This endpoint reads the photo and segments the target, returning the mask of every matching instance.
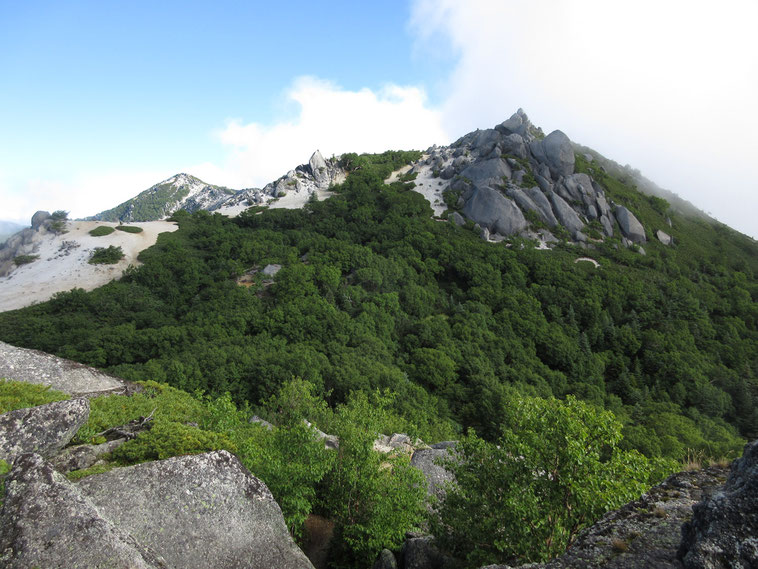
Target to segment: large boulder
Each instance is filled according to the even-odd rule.
[[[74,485],[70,483],[38,454],[25,454],[18,457],[6,481],[6,493],[0,516],[0,566],[10,569],[28,569],[33,567],[52,568],[123,569],[167,569],[165,562],[158,554],[141,545],[131,536],[100,515],[91,502],[82,496]]]
[[[19,409],[0,415],[0,458],[9,462],[21,454],[32,452],[37,453],[45,457],[51,457],[67,445],[82,425],[87,421],[90,409],[88,399],[75,399],[73,400],[61,401],[30,408]]]
[[[443,569],[452,565],[452,560],[446,556],[438,549],[433,536],[420,536],[418,537],[411,537],[404,542],[400,555],[404,569]]]
[[[499,157],[490,159],[477,161],[466,168],[461,172],[461,176],[468,179],[476,186],[494,186],[503,184],[505,179],[510,179],[512,175],[512,171],[507,162]]]
[[[746,446],[742,458],[734,462],[729,476],[722,491],[714,493],[711,497],[693,508],[694,515],[691,522],[684,524],[682,531],[682,541],[678,555],[686,569],[752,569],[758,567],[758,440]]]
[[[224,450],[200,455],[178,457],[119,469],[83,479],[78,485],[80,492],[90,500],[103,515],[127,531],[141,543],[160,553],[171,567],[206,569],[246,568],[313,569],[311,563],[294,543],[288,532],[280,509],[265,484],[250,474],[237,458]]]
[[[0,377],[13,380],[46,385],[50,386],[54,389],[76,396],[120,392],[125,389],[125,383],[94,368],[38,351],[15,347],[0,341]]]
[[[560,176],[566,176],[570,175],[574,172],[575,158],[574,151],[569,138],[560,129],[552,132],[542,140],[533,141],[530,145],[530,150],[535,159],[539,162],[547,165],[553,177],[556,179]]]
[[[540,188],[533,187],[524,190],[538,209],[538,213],[543,221],[551,228],[557,226],[558,222],[552,210],[551,205],[547,197]]]
[[[46,211],[40,210],[33,215],[31,219],[31,223],[32,229],[38,229],[45,221],[51,217],[50,213]]]
[[[630,210],[623,206],[617,206],[614,213],[622,233],[625,237],[634,243],[640,244],[646,242],[645,230],[643,226]]]
[[[505,135],[516,134],[522,136],[522,137],[526,135],[529,124],[529,121],[527,117],[520,108],[519,110],[508,119],[494,128]]]
[[[582,230],[584,224],[574,209],[562,198],[557,194],[551,192],[549,198],[553,206],[553,210],[557,219],[568,231],[574,238]]]
[[[517,234],[527,227],[527,223],[521,211],[512,200],[508,199],[498,191],[490,187],[477,187],[471,197],[466,203],[462,212],[470,219],[492,232],[498,233],[505,236]]]
[[[670,235],[659,229],[659,230],[656,231],[656,236],[659,241],[664,245],[670,245],[673,243],[673,239]]]

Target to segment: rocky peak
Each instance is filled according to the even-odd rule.
[[[457,210],[480,227],[482,235],[488,240],[497,241],[516,235],[542,241],[543,245],[557,240],[551,232],[565,232],[572,241],[587,246],[589,234],[602,232],[602,237],[613,237],[616,224],[620,226],[627,246],[646,242],[645,229],[631,211],[621,206],[613,210],[605,194],[605,189],[587,174],[575,171],[575,148],[568,136],[558,129],[546,135],[532,124],[524,111],[520,109],[509,118],[492,129],[477,130],[464,136],[448,147],[430,147],[422,159],[413,164],[411,172],[416,174],[416,190],[425,195],[438,215],[444,211],[445,191],[457,194]]]

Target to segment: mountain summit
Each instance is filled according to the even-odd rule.
[[[223,186],[208,184],[193,176],[185,173],[180,173],[157,184],[140,193],[135,197],[111,209],[102,212],[90,218],[91,220],[120,222],[151,221],[163,219],[180,209],[192,212],[202,209],[213,209],[236,192]]]

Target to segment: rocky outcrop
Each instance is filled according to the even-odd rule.
[[[25,228],[9,237],[0,244],[0,277],[8,276],[16,267],[14,260],[17,256],[29,255],[33,254],[39,248],[39,244],[44,237],[49,233],[49,226],[52,221],[51,215],[45,211],[38,211],[32,217],[31,222],[32,226]]]
[[[327,164],[319,150],[316,150],[310,159],[308,164],[311,175],[313,176],[319,186],[328,185],[330,181]]]
[[[516,235],[529,239],[537,239],[547,248],[546,242],[558,242],[551,232],[550,239],[540,238],[540,232],[562,225],[568,232],[568,240],[592,248],[590,241],[614,236],[615,218],[604,188],[586,172],[575,172],[575,146],[563,132],[555,131],[546,136],[531,124],[526,114],[520,110],[493,129],[476,130],[462,137],[450,146],[428,148],[423,158],[413,164],[409,172],[416,174],[416,189],[428,199],[436,215],[444,217],[444,192],[455,192],[455,208],[473,223],[483,240],[498,241]],[[619,222],[628,230],[625,245],[644,243],[645,231],[630,211],[622,208]],[[448,219],[460,226],[460,220],[448,212]],[[597,163],[593,156],[588,162]]]
[[[338,158],[325,159],[317,149],[310,158],[307,164],[303,164],[288,172],[283,176],[261,188],[252,188],[240,190],[220,204],[214,207],[212,211],[226,212],[238,207],[260,204],[266,204],[274,199],[283,197],[289,194],[298,194],[308,197],[317,192],[324,192],[334,185],[342,183],[346,179],[347,173],[341,165]]]
[[[39,229],[45,221],[51,218],[51,214],[46,211],[41,210],[36,212],[31,219],[31,228],[35,230]]]
[[[99,394],[123,392],[126,388],[125,382],[98,370],[78,363],[35,350],[15,347],[0,341],[0,378],[39,384],[47,385],[56,390],[76,396],[87,396]]]
[[[234,456],[224,450],[205,454],[173,458],[119,469],[83,479],[78,485],[79,492],[94,504],[102,515],[130,533],[139,542],[158,552],[171,567],[206,569],[246,567],[261,569],[275,567],[283,569],[312,568],[311,564],[289,536],[281,511],[265,484],[251,475]]]
[[[616,220],[618,221],[622,234],[633,243],[641,244],[646,242],[645,231],[643,226],[630,210],[623,206],[616,206],[615,213]]]
[[[498,157],[476,162],[462,171],[460,175],[465,179],[469,180],[476,186],[494,186],[502,184],[505,179],[509,179],[512,174],[511,170],[506,161]]]
[[[694,507],[693,519],[684,525],[682,532],[682,541],[678,556],[686,569],[749,569],[758,567],[758,440],[746,446],[742,457],[733,463],[730,474],[722,490],[713,494],[706,500]]]
[[[21,454],[33,452],[46,457],[52,457],[67,445],[82,425],[87,421],[89,414],[89,402],[85,398],[56,402],[31,408],[20,409],[0,415],[0,459],[10,462]]]
[[[444,497],[444,484],[454,481],[453,474],[442,466],[436,463],[449,456],[449,449],[454,448],[454,442],[449,442],[445,443],[438,443],[427,449],[419,449],[414,452],[411,459],[411,465],[420,470],[426,479],[428,494],[436,497],[440,499]]]
[[[0,518],[0,565],[9,569],[28,569],[33,567],[56,568],[126,569],[165,569],[169,567],[158,554],[140,544],[130,535],[102,516],[95,506],[38,454],[24,454],[17,459],[6,481],[6,492]]]

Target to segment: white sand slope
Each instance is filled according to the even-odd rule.
[[[130,224],[144,229],[141,233],[128,233],[120,230],[101,237],[92,237],[88,232],[98,226],[105,225],[115,227],[118,223],[73,221],[67,224],[68,233],[44,237],[34,254],[39,255],[39,259],[29,264],[18,267],[9,275],[0,279],[0,312],[20,308],[49,299],[56,293],[77,288],[91,290],[120,277],[129,264],[138,265],[137,254],[156,243],[159,233],[175,231],[178,227],[174,222],[160,221]],[[95,247],[107,247],[112,245],[121,247],[126,256],[119,263],[111,265],[90,265],[88,261]]]
[[[400,176],[414,169],[417,173],[413,190],[423,195],[429,202],[435,216],[440,216],[447,208],[443,198],[443,192],[449,187],[450,182],[434,176],[433,169],[431,165],[424,164],[430,154],[424,154],[419,160],[412,165],[407,165],[393,172],[385,181],[386,185],[398,180]]]

